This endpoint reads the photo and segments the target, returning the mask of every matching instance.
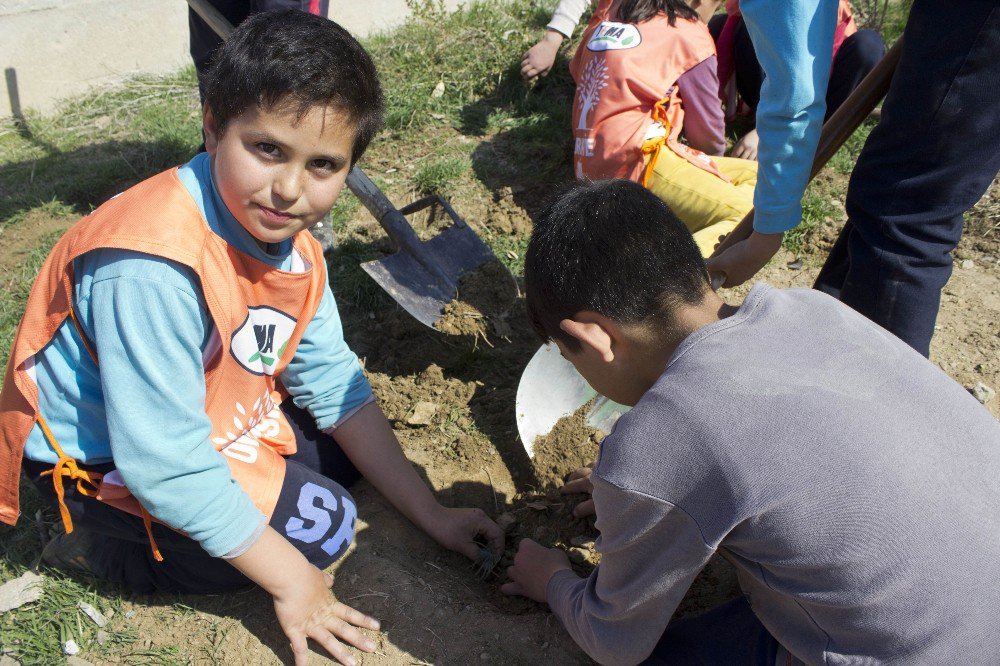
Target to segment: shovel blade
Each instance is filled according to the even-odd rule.
[[[403,248],[381,259],[363,263],[362,268],[405,310],[420,322],[432,328],[441,317],[443,309],[456,296],[458,284],[464,274],[495,258],[492,252],[471,228],[463,224],[451,226],[434,237],[411,248]]]
[[[541,347],[530,360],[523,373],[516,393],[516,418],[519,435],[529,457],[534,457],[534,440],[549,433],[561,418],[571,415],[591,400],[595,401],[586,418],[588,425],[606,433],[610,432],[618,418],[630,409],[597,393],[576,370],[572,364],[563,358],[554,342]]]

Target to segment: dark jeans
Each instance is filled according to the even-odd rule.
[[[327,17],[329,0],[209,0],[209,4],[215,7],[233,26],[237,26],[249,16],[261,12],[285,9],[297,9]],[[203,21],[193,9],[189,9],[190,52],[198,74],[200,98],[204,102],[204,79],[214,51],[222,44],[222,40],[208,24]]]
[[[742,596],[723,604],[699,616],[671,621],[650,657],[643,664],[653,666],[774,666],[779,645],[754,614],[746,598]]]
[[[827,104],[826,117],[829,118],[885,54],[885,44],[878,32],[873,30],[860,30],[844,40],[833,61],[826,99]],[[756,53],[745,24],[741,21],[734,33],[734,66],[737,91],[745,103],[753,109],[757,109],[762,84],[765,76],[757,58]],[[726,15],[718,15],[710,21],[709,28],[716,41],[726,20]]]
[[[883,107],[881,119],[868,138],[851,178],[845,207],[849,218],[814,286],[836,297],[892,332],[926,357],[940,304],[940,292],[952,273],[952,251],[962,236],[963,214],[979,200],[1000,169],[1000,4],[995,0],[967,0],[958,4],[944,0],[915,0],[905,30],[902,56]]]
[[[78,493],[74,484],[66,484],[65,500],[75,528],[83,528],[101,537],[85,556],[94,574],[103,579],[123,584],[136,592],[216,593],[248,586],[251,582],[225,560],[209,556],[196,541],[155,522],[151,530],[164,559],[160,563],[154,559],[144,525],[140,518]],[[286,400],[282,407],[297,436],[298,452],[286,460],[286,473],[276,507],[269,524],[292,543],[316,566],[325,568],[341,557],[353,538],[356,511],[354,501],[345,489],[359,479],[360,475],[334,440],[317,429],[311,415]],[[41,472],[51,468],[50,464],[25,460],[24,470],[45,500],[56,507],[57,500],[50,477],[39,477]],[[86,467],[101,473],[111,471],[113,464]]]

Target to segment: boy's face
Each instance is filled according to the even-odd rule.
[[[336,108],[315,106],[300,118],[290,104],[269,109],[251,108],[229,121],[223,132],[219,132],[210,109],[206,106],[204,115],[205,145],[212,158],[213,179],[226,208],[260,244],[279,243],[322,220],[335,203],[349,172],[356,127],[351,118]]]

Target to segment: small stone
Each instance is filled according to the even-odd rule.
[[[63,653],[67,655],[71,656],[75,655],[79,653],[81,648],[80,649],[79,645],[72,639],[66,641],[63,645]]]
[[[90,604],[82,601],[77,603],[77,607],[99,627],[102,628],[106,625],[108,621],[102,613],[96,608]]]
[[[973,389],[971,391],[972,394],[980,403],[985,405],[996,397],[996,391],[989,386],[981,382],[977,382]]]
[[[508,512],[506,512],[497,517],[496,523],[499,527],[506,532],[515,525],[517,521],[514,515]]]
[[[125,613],[125,618],[127,619],[131,619],[136,615],[136,611],[134,610],[130,610]]]
[[[98,645],[103,646],[107,644],[110,640],[110,636],[107,632],[103,630],[99,630],[96,634],[96,641]]]
[[[406,420],[406,424],[411,425],[422,426],[430,424],[438,409],[438,403],[422,401],[416,403],[410,416]]]
[[[961,262],[961,268],[965,270],[969,270],[975,268],[975,262],[971,259],[966,259]]]
[[[578,564],[582,564],[587,561],[588,553],[582,549],[573,547],[568,550],[568,556],[571,562]]]
[[[579,547],[591,547],[594,542],[594,538],[584,535],[573,537],[570,541],[571,545]]]
[[[439,98],[443,96],[445,91],[445,85],[442,79],[437,83],[432,92],[431,95],[432,98]]]
[[[803,266],[803,262],[800,258],[796,258],[785,265],[791,270],[801,270]]]
[[[32,571],[27,571],[19,577],[9,581],[0,586],[0,613],[15,609],[25,604],[39,600],[43,593],[42,584],[42,576]]]

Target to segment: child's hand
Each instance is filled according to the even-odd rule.
[[[781,247],[783,233],[765,234],[753,231],[749,237],[745,240],[735,243],[720,254],[713,256],[706,260],[706,264],[709,275],[724,274],[726,279],[722,286],[728,288],[736,287],[750,279],[765,266]]]
[[[296,581],[296,585],[290,589],[274,596],[275,611],[281,627],[290,641],[296,666],[307,666],[309,659],[308,637],[321,645],[339,662],[348,666],[355,666],[357,661],[341,641],[348,643],[366,652],[375,651],[376,643],[356,628],[361,627],[377,631],[380,625],[378,621],[337,601],[330,590],[334,579],[310,564],[312,572]]]
[[[438,543],[449,549],[462,554],[476,562],[480,557],[480,543],[485,543],[494,555],[498,556],[504,551],[504,531],[479,508],[450,508],[439,506],[439,511],[432,521],[427,525],[426,530]]]
[[[547,603],[547,585],[552,576],[558,571],[571,568],[567,555],[562,550],[546,548],[529,539],[522,539],[512,567],[508,567],[507,574],[510,581],[501,586],[501,590],[504,594],[525,596],[541,603]]]
[[[756,129],[752,129],[735,143],[731,152],[731,156],[733,157],[756,161],[758,154],[759,137]]]
[[[592,469],[595,463],[591,463],[589,466],[578,469],[569,476],[567,482],[562,486],[561,491],[564,494],[578,494],[582,493],[591,494],[593,490],[591,479]],[[592,498],[577,504],[573,511],[573,515],[577,518],[583,518],[595,514],[594,502]]]
[[[542,40],[532,47],[523,55],[521,69],[522,77],[529,82],[538,77],[547,75],[554,63],[558,49],[565,37],[557,31],[548,30]]]

